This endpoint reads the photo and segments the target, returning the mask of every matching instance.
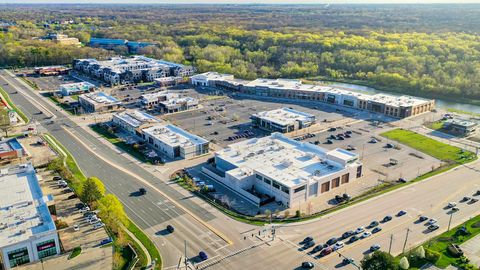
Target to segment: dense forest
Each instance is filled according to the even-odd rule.
[[[92,37],[120,38],[138,41],[149,41],[158,45],[144,48],[141,53],[151,56],[194,65],[201,71],[215,71],[235,74],[239,78],[273,77],[302,78],[349,81],[358,81],[381,88],[408,93],[415,93],[433,97],[451,97],[480,98],[480,37],[477,33],[480,26],[480,5],[340,5],[322,6],[310,5],[288,6],[245,5],[123,6],[92,5],[32,6],[0,6],[0,18],[7,22],[15,22],[16,26],[10,27],[0,34],[0,66],[31,66],[66,63],[77,57],[105,58],[115,54],[125,54],[122,50],[114,51],[85,47],[79,48],[62,46],[46,41],[33,40],[50,32],[60,32],[77,37],[85,43]],[[55,23],[70,19],[75,22],[70,24]]]

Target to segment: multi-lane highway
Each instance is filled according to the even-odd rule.
[[[473,162],[427,180],[406,187],[309,222],[280,226],[276,230],[277,236],[274,242],[263,243],[270,238],[257,238],[258,228],[240,223],[225,216],[184,191],[169,185],[167,175],[154,174],[116,152],[80,127],[49,103],[41,98],[25,85],[5,72],[0,71],[0,82],[12,99],[30,118],[34,117],[74,155],[83,171],[88,175],[96,175],[104,181],[109,192],[116,194],[125,206],[128,215],[153,238],[162,253],[165,268],[175,269],[183,249],[184,239],[188,240],[187,256],[194,256],[201,250],[205,250],[213,257],[199,266],[209,269],[295,269],[305,260],[313,261],[318,269],[334,269],[341,260],[336,254],[317,259],[299,250],[299,243],[305,236],[313,236],[318,244],[326,242],[329,238],[341,236],[343,232],[367,225],[373,220],[379,220],[388,215],[394,216],[400,209],[408,212],[403,217],[394,217],[392,221],[381,225],[382,231],[363,240],[347,245],[339,251],[346,256],[359,261],[372,244],[380,244],[384,250],[388,250],[392,238],[391,252],[396,255],[403,250],[404,245],[408,249],[447,229],[448,221],[450,217],[443,207],[450,201],[458,201],[464,196],[470,196],[480,188],[480,161]],[[452,215],[452,227],[480,213],[479,201],[475,204],[458,203],[460,211]],[[427,233],[425,225],[414,223],[420,214],[437,219],[441,229]],[[148,188],[147,196],[131,196],[141,185]],[[163,230],[167,224],[172,224],[176,229],[173,235],[165,234]],[[55,116],[54,123],[50,124],[49,111]],[[405,245],[405,241],[407,229],[410,233]],[[234,241],[232,245],[228,245],[228,240]],[[353,269],[351,265],[344,269]],[[45,111],[40,116],[39,110]]]
[[[180,257],[184,252],[184,240],[188,241],[187,255],[192,257],[202,250],[212,255],[217,253],[229,245],[228,241],[233,241],[237,245],[229,248],[239,248],[245,245],[252,244],[247,241],[236,241],[240,236],[240,230],[250,230],[249,226],[240,225],[225,235],[215,228],[217,222],[227,224],[233,220],[223,218],[222,222],[215,220],[219,214],[213,209],[207,210],[192,198],[179,192],[168,184],[168,175],[155,175],[101,143],[94,137],[80,127],[51,104],[40,97],[21,81],[2,70],[0,74],[1,85],[10,96],[13,102],[31,119],[39,124],[62,143],[72,154],[81,168],[87,176],[97,176],[103,180],[108,191],[117,195],[124,205],[129,217],[152,237],[161,251],[165,266],[177,264]],[[175,227],[175,233],[171,235],[165,235],[164,230],[169,223]],[[148,191],[145,196],[134,196],[140,187],[146,187]],[[220,232],[220,236],[215,233]]]

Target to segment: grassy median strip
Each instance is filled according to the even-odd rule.
[[[45,139],[55,151],[64,157],[66,166],[72,176],[71,178],[65,177],[70,180],[70,182],[73,188],[77,193],[81,193],[83,184],[87,179],[79,167],[71,153],[54,137],[49,134],[44,134]],[[134,247],[139,259],[139,262],[144,266],[146,266],[147,257],[140,246],[126,233],[122,233],[121,240],[119,237],[113,236],[114,240],[115,250],[123,259],[118,259],[121,263],[114,265],[114,269],[122,269],[126,264],[126,260],[130,260],[125,251],[124,253],[122,242],[127,241],[130,245]],[[122,221],[123,225],[131,232],[132,232],[147,250],[152,260],[156,260],[156,269],[161,269],[162,265],[161,257],[159,252],[155,245],[142,230],[137,227],[132,221],[127,218],[126,220]],[[59,163],[57,167],[61,167]]]
[[[12,109],[15,110],[15,111],[25,123],[28,123],[29,121],[28,117],[20,110],[16,107],[16,106],[12,101],[10,97],[6,91],[2,88],[0,86],[0,92],[5,100]]]
[[[82,249],[80,248],[82,247],[78,246],[74,248],[70,254],[68,258],[68,260],[72,259],[76,257],[81,254]]]
[[[458,147],[452,146],[417,133],[412,131],[398,128],[390,131],[382,133],[381,135],[389,139],[399,142],[433,157],[443,161],[449,161],[454,162],[458,164],[463,164],[470,161],[474,160],[476,158],[475,154],[469,151],[464,150]]]

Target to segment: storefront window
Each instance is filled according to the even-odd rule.
[[[18,249],[8,252],[7,255],[8,253],[8,258],[10,265],[10,267],[14,267],[20,265],[25,264],[30,262],[27,246],[23,248]]]
[[[57,253],[55,240],[52,239],[52,240],[45,241],[37,244],[37,249],[38,255],[40,259],[54,255],[58,254]]]

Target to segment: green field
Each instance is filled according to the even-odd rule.
[[[412,131],[401,129],[397,129],[389,131],[380,134],[383,136],[391,140],[394,140],[400,143],[404,144],[424,153],[443,161],[456,163],[462,164],[471,161],[476,158],[475,154],[471,152],[463,150],[455,146],[452,146],[417,133]]]

